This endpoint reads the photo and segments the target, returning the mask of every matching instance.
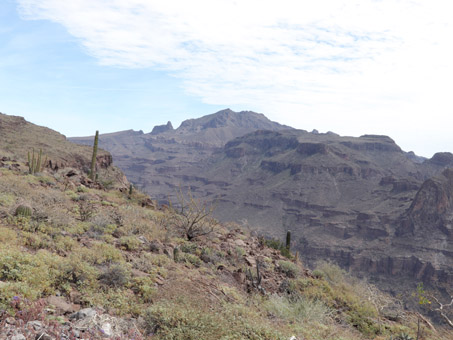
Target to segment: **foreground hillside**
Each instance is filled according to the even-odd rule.
[[[185,210],[158,207],[148,196],[127,187],[119,172],[110,166],[98,168],[98,181],[89,182],[83,166],[45,167],[35,175],[28,174],[28,165],[16,159],[20,156],[11,147],[9,155],[2,157],[4,144],[0,144],[0,339],[88,339],[105,338],[128,339],[289,339],[294,336],[298,339],[409,339],[416,334],[416,314],[403,310],[399,303],[368,284],[351,278],[335,266],[321,263],[316,271],[311,272],[277,240],[266,240],[253,237],[234,224],[220,224],[210,216],[210,208],[186,195],[180,197]],[[453,338],[439,328],[436,333],[424,320],[421,326],[422,339],[447,339]],[[36,135],[36,143],[45,143],[46,135]],[[24,150],[40,145],[24,144]]]
[[[111,337],[126,338],[189,339],[288,339],[294,335],[301,339],[388,339],[391,334],[414,334],[414,319],[390,299],[363,283],[350,279],[336,267],[324,264],[315,272],[308,271],[293,256],[285,257],[279,251],[265,245],[274,243],[251,237],[234,225],[217,225],[215,221],[209,221],[212,232],[188,241],[181,220],[170,210],[156,210],[146,196],[135,191],[130,195],[117,189],[93,188],[82,185],[85,175],[78,169],[66,168],[54,173],[45,171],[35,176],[29,175],[25,165],[4,159],[0,174],[0,307],[2,311],[0,338],[20,334],[31,340],[33,334],[47,333],[49,339],[65,335],[70,338],[95,338],[105,333]],[[20,164],[12,170],[6,169],[12,164]],[[424,329],[425,339],[432,331]],[[258,265],[261,282],[257,276]]]

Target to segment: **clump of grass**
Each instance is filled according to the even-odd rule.
[[[269,247],[274,249],[279,250],[282,255],[290,259],[293,257],[290,251],[286,246],[285,243],[278,239],[273,238],[267,239],[261,238],[260,241],[261,242],[265,245]]]
[[[189,340],[204,339],[234,339],[287,340],[290,336],[281,332],[270,322],[263,318],[250,307],[246,307],[242,305],[231,304],[227,304],[223,306],[222,310],[218,310],[214,313],[201,307],[196,307],[189,303],[182,301],[174,303],[167,301],[162,301],[150,307],[146,312],[144,317],[148,333],[153,334],[156,339],[185,339]]]
[[[268,312],[277,317],[286,321],[294,323],[315,322],[326,324],[330,322],[333,314],[333,310],[320,300],[314,300],[303,297],[300,297],[296,299],[289,299],[291,298],[276,295],[272,295],[265,303],[265,307]]]

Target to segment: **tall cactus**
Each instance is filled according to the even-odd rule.
[[[291,231],[288,230],[287,232],[286,239],[286,248],[289,252],[290,251],[291,239]]]
[[[96,162],[97,153],[98,145],[99,132],[97,129],[96,132],[94,141],[92,158],[90,172],[90,178],[93,182],[95,180],[96,176],[95,174]]]
[[[38,154],[36,158],[35,157],[35,152],[33,147],[32,152],[32,156],[29,151],[28,154],[28,158],[29,174],[33,175],[37,172],[41,172],[43,169],[47,160],[47,155],[43,164],[42,161],[42,149],[40,149]]]

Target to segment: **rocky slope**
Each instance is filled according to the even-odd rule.
[[[294,246],[310,264],[320,259],[330,259],[356,272],[378,279],[391,290],[397,281],[406,283],[397,285],[400,291],[414,288],[414,282],[420,281],[437,286],[453,284],[453,249],[450,242],[452,213],[451,198],[453,194],[448,167],[453,165],[453,154],[440,152],[428,160],[403,151],[391,138],[385,136],[365,135],[359,138],[339,136],[333,133],[322,134],[291,129],[268,122],[262,124],[263,118],[247,112],[237,114],[229,111],[222,111],[216,114],[184,122],[176,131],[168,124],[149,135],[131,131],[101,136],[102,145],[113,153],[118,163],[133,181],[159,200],[175,199],[176,188],[191,189],[195,195],[207,201],[216,202],[216,216],[223,221],[233,220],[250,226],[269,236],[282,238],[287,230],[293,231]],[[234,136],[224,131],[238,131]],[[247,129],[255,130],[245,135]]]

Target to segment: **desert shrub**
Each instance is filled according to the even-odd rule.
[[[109,215],[101,213],[98,214],[90,218],[90,231],[94,232],[96,234],[101,235],[106,233],[107,234],[112,234],[116,228],[112,219]]]
[[[343,311],[343,317],[349,324],[368,337],[373,337],[381,332],[377,323],[378,313],[374,305],[366,298],[359,294],[365,290],[362,283],[349,277],[345,272],[335,265],[322,263],[319,270],[323,273],[324,278],[305,278],[291,281],[292,289],[301,295],[313,300],[319,300],[331,308],[339,309]]]
[[[144,277],[136,277],[132,279],[131,284],[131,288],[134,292],[134,293],[139,295],[144,303],[150,303],[156,295],[157,294],[157,290],[155,286],[155,284],[151,276],[148,276]]]
[[[15,202],[15,198],[14,195],[8,193],[2,192],[0,192],[0,206],[9,207]]]
[[[173,228],[189,241],[193,240],[202,236],[208,235],[214,231],[218,225],[218,221],[213,217],[214,205],[210,205],[193,196],[190,190],[185,194],[184,194],[181,189],[177,193],[178,202],[176,206],[171,205],[170,213],[165,224]]]
[[[137,237],[133,236],[124,236],[120,238],[119,241],[120,246],[126,250],[131,251],[139,249],[141,244]]]
[[[72,251],[77,245],[77,242],[72,238],[68,236],[65,236],[59,235],[55,237],[54,242],[54,249],[59,253],[63,253]]]
[[[30,299],[35,299],[41,296],[45,296],[53,293],[57,284],[58,278],[60,273],[59,269],[63,259],[44,250],[40,250],[34,254],[24,253],[22,249],[9,246],[0,248],[0,281],[4,281],[9,283],[8,288],[9,292],[2,290],[2,294],[7,294],[0,296],[0,302],[8,298],[11,292],[18,294]]]
[[[142,253],[139,257],[134,258],[133,264],[134,268],[135,268],[146,273],[153,273],[159,268],[160,270],[167,265],[172,262],[168,256],[161,254]]]
[[[293,263],[293,262],[281,260],[282,261],[278,261],[278,267],[280,271],[284,273],[287,277],[294,278],[298,275],[299,271],[299,269],[296,264]]]
[[[330,282],[334,283],[343,282],[345,281],[346,272],[343,270],[338,266],[332,263],[323,261],[321,261],[317,263],[316,268],[314,271],[320,274]]]
[[[312,271],[312,275],[316,278],[320,279],[325,278],[325,273],[322,271],[318,269],[316,269]]]
[[[189,263],[195,266],[196,267],[200,267],[201,263],[202,263],[201,259],[197,256],[189,253],[181,253],[179,256],[178,262],[184,262]]]
[[[58,278],[58,282],[62,285],[68,282],[74,284],[79,288],[89,287],[92,289],[98,288],[97,287],[98,270],[92,265],[83,260],[82,256],[79,252],[75,251],[70,253],[66,261],[61,264],[60,271],[60,275]]]
[[[23,231],[24,232],[21,232],[22,241],[23,245],[24,245],[29,248],[34,250],[43,249],[47,249],[51,248],[52,243],[53,243],[51,238],[47,235],[40,234]]]
[[[11,245],[16,243],[17,241],[17,234],[14,230],[4,227],[0,227],[0,244],[9,244]]]
[[[274,249],[279,250],[282,255],[288,258],[292,258],[292,255],[290,251],[286,246],[285,243],[278,239],[274,238],[266,239],[261,237],[260,242],[263,244],[269,247]]]
[[[90,248],[85,247],[81,247],[75,251],[80,255],[82,260],[90,264],[94,265],[109,264],[113,263],[124,262],[123,256],[120,250],[116,248],[113,245],[97,241],[99,242],[94,242]]]
[[[184,241],[179,247],[182,252],[191,254],[195,254],[195,253],[197,249],[198,248],[196,244],[192,242],[186,242]]]
[[[125,286],[129,282],[130,278],[130,274],[126,267],[119,264],[115,264],[108,267],[99,277],[99,281],[104,285],[114,288],[120,288]]]
[[[82,193],[87,193],[89,191],[88,188],[83,185],[79,185],[77,188],[77,192]]]
[[[234,339],[275,340],[285,340],[290,337],[281,333],[276,330],[252,310],[251,308],[238,305],[225,305],[222,310],[215,313],[203,309],[198,307],[194,307],[187,303],[171,303],[166,301],[162,301],[151,306],[146,312],[144,317],[148,333],[153,334],[158,339],[190,340],[205,339],[217,339],[221,340]]]
[[[96,213],[97,209],[94,202],[91,201],[89,195],[84,194],[84,195],[79,196],[79,198],[77,206],[77,212],[81,221],[88,221]]]
[[[302,297],[293,300],[286,297],[276,295],[272,295],[264,305],[266,310],[274,316],[287,321],[296,323],[313,322],[318,322],[326,324],[331,319],[332,311],[326,304],[319,300],[313,300]]]
[[[238,259],[239,258],[245,255],[246,253],[246,251],[242,248],[238,246],[236,246],[235,249],[235,255]]]

